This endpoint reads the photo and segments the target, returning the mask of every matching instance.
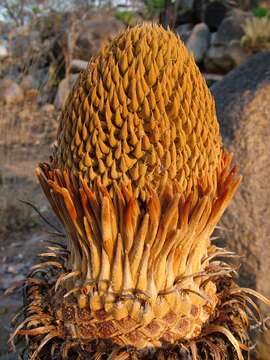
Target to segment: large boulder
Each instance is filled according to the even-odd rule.
[[[221,45],[225,46],[231,42],[229,41],[236,40],[240,40],[244,34],[243,25],[247,16],[247,13],[236,9],[229,13],[227,17],[225,17],[218,28],[214,43],[214,45],[220,46]]]
[[[242,260],[243,265],[240,270],[240,280],[243,285],[254,288],[270,298],[270,283],[269,279],[270,259],[270,140],[270,52],[258,54],[252,57],[243,65],[231,72],[211,88],[216,101],[217,112],[225,145],[234,155],[235,162],[240,165],[240,172],[243,176],[243,181],[231,205],[222,220],[222,226],[225,230],[220,234],[228,248],[244,256]]]
[[[210,32],[208,26],[204,23],[198,23],[193,29],[189,38],[186,43],[187,47],[193,55],[196,62],[196,63],[200,63],[202,61],[207,50],[210,42]]]

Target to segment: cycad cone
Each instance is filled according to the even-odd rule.
[[[102,353],[113,359],[124,354],[141,357],[147,349],[162,349],[182,344],[194,351],[195,339],[204,339],[208,334],[220,332],[220,349],[214,339],[213,346],[224,354],[235,352],[242,358],[238,341],[245,342],[242,326],[247,320],[243,314],[230,315],[230,326],[226,324],[227,315],[218,320],[227,307],[222,302],[240,291],[231,281],[232,268],[215,257],[229,254],[211,244],[210,235],[240,182],[229,169],[231,156],[223,152],[213,99],[193,59],[180,40],[172,32],[155,25],[143,25],[129,29],[103,48],[80,75],[68,99],[60,121],[57,146],[50,164],[41,164],[37,171],[40,182],[55,212],[64,226],[67,236],[67,247],[51,246],[50,253],[42,254],[51,260],[35,266],[29,281],[31,285],[28,295],[28,316],[17,333],[30,335],[32,344],[29,348],[33,358],[54,340],[62,344],[61,351],[55,346],[53,351],[67,354],[70,347],[85,359]],[[37,274],[41,267],[52,269],[50,281],[42,285]],[[235,309],[244,307],[242,297],[234,300]],[[210,337],[203,351],[212,352]],[[39,300],[39,313],[31,307]],[[200,345],[198,345],[196,359],[200,358]],[[234,320],[239,325],[233,328]]]

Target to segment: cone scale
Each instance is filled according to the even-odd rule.
[[[25,318],[12,335],[11,341],[18,335],[27,335],[29,358],[124,359],[186,359],[189,355],[194,359],[204,359],[206,353],[210,358],[243,359],[242,350],[248,350],[248,290],[239,288],[232,280],[236,270],[223,260],[234,255],[213,245],[210,238],[216,225],[234,194],[241,180],[231,165],[232,155],[223,150],[213,99],[193,59],[177,36],[156,25],[141,25],[125,31],[104,47],[80,75],[68,99],[61,115],[56,147],[49,163],[40,164],[35,172],[52,208],[65,229],[67,243],[50,245],[48,252],[41,254],[46,260],[34,266],[26,282]]]

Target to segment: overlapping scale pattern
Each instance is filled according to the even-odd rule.
[[[102,49],[100,53],[90,62],[87,68],[80,76],[68,99],[61,118],[61,124],[58,135],[58,146],[54,156],[55,167],[72,171],[75,175],[79,174],[90,183],[97,178],[101,178],[103,185],[110,186],[114,180],[126,184],[131,178],[135,196],[145,198],[144,184],[148,181],[157,186],[163,177],[176,181],[179,192],[187,194],[205,174],[211,175],[216,168],[221,155],[221,142],[214,104],[210,93],[193,59],[178,37],[174,33],[156,25],[145,25],[135,27],[121,34]]]

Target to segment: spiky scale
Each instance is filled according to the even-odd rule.
[[[90,137],[94,137],[93,143],[95,143],[94,129],[88,126],[97,118],[103,133],[102,139],[103,143],[114,147],[116,142],[111,130],[113,122],[121,131],[120,136],[130,145],[134,145],[134,132],[128,132],[130,115],[136,116],[145,132],[142,149],[139,156],[135,155],[139,164],[144,161],[144,154],[149,148],[149,143],[153,145],[160,162],[169,168],[169,153],[164,158],[162,153],[158,153],[152,140],[152,133],[147,128],[147,119],[152,115],[151,123],[155,133],[159,132],[158,127],[153,127],[162,118],[167,119],[168,123],[175,130],[170,144],[176,144],[176,158],[187,149],[180,144],[190,143],[189,138],[207,138],[214,145],[205,147],[196,141],[197,149],[207,162],[219,163],[221,151],[219,133],[212,98],[205,83],[198,74],[195,65],[184,46],[178,38],[170,33],[152,25],[145,25],[145,33],[139,25],[130,30],[131,39],[126,33],[121,34],[114,40],[103,48],[100,54],[95,57],[91,66],[87,67],[87,76],[91,97],[84,96],[89,92],[82,81],[78,82],[78,89],[74,88],[68,104],[74,108],[72,120],[64,110],[65,121],[61,121],[63,125],[62,133],[65,138],[70,138],[70,121],[74,125],[78,122],[77,129],[83,129],[82,137],[77,131],[75,135],[75,145],[79,146],[82,141],[87,141],[84,122],[87,117],[89,123],[87,127]],[[202,177],[208,164],[196,163],[193,170]],[[61,156],[55,156],[56,165],[62,169],[70,167]],[[113,174],[119,173],[120,179],[125,175],[120,168],[122,159],[118,156]],[[82,99],[83,104],[81,117],[77,117],[79,102],[74,101],[79,95]],[[186,182],[178,178],[179,171],[174,167],[170,177],[186,184]],[[57,152],[62,153],[62,147],[67,147],[60,137]],[[194,79],[196,77],[196,98],[191,95]],[[151,181],[158,185],[160,180],[157,174]],[[186,126],[184,132],[179,131],[179,122]],[[134,190],[139,186],[138,180],[132,180]],[[101,61],[103,71],[96,71]],[[80,158],[74,164],[74,168],[79,167]],[[201,102],[208,104],[199,111]],[[205,119],[214,119],[211,125]],[[189,155],[183,157],[184,161],[188,161]],[[98,108],[103,101],[104,109]],[[139,187],[138,195],[143,191]],[[150,166],[157,162],[151,161]],[[176,79],[181,79],[177,85]],[[125,108],[120,110],[120,104]],[[205,130],[201,135],[201,128]],[[75,151],[69,148],[68,152]],[[162,135],[166,135],[166,129]]]

